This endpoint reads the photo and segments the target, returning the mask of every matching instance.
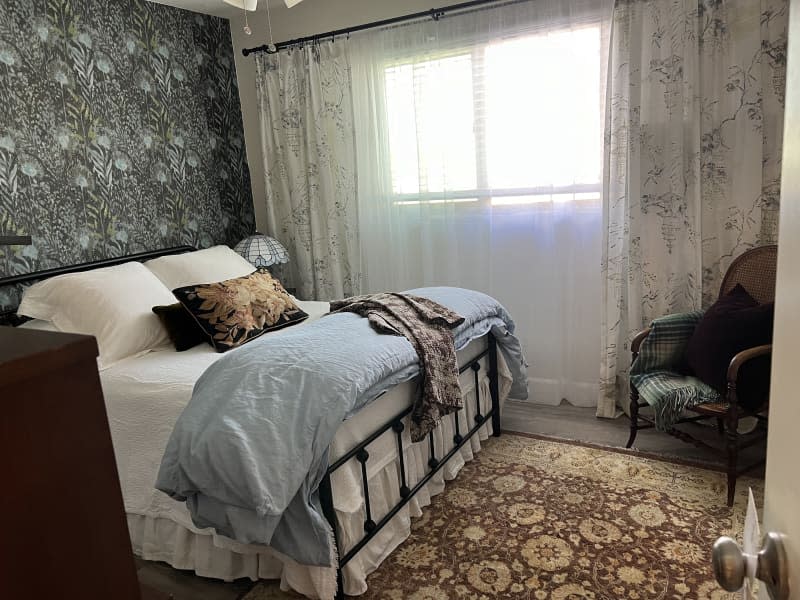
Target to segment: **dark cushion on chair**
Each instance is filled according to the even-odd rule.
[[[774,303],[758,304],[740,284],[708,309],[694,331],[687,348],[687,363],[694,375],[724,395],[727,387],[727,371],[731,360],[739,352],[756,346],[772,343]],[[737,385],[737,394],[740,402],[749,408],[758,408],[768,396],[770,362],[768,356],[751,361],[740,370]]]

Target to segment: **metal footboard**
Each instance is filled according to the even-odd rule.
[[[408,484],[404,450],[407,445],[402,436],[405,426],[402,420],[411,413],[411,407],[401,411],[329,466],[320,485],[320,498],[324,514],[333,529],[339,560],[337,568],[337,600],[344,599],[343,580],[343,569],[348,562],[387,525],[390,521],[432,478],[463,445],[491,419],[494,437],[500,436],[500,405],[497,354],[497,344],[493,335],[488,333],[488,348],[459,368],[459,375],[471,369],[475,377],[476,410],[474,425],[462,434],[459,413],[453,413],[454,423],[453,447],[441,457],[437,457],[435,452],[433,431],[428,434],[430,454],[427,473],[411,488]],[[361,482],[365,508],[364,536],[345,553],[341,554],[331,481],[331,475],[354,457],[360,464]],[[395,432],[399,461],[400,499],[386,514],[376,522],[373,517],[371,509],[367,464],[370,457],[367,447],[390,429]],[[480,378],[481,360],[488,356],[491,407],[486,414],[481,414]]]

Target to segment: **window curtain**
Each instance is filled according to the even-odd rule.
[[[350,40],[358,172],[359,226],[365,292],[445,285],[472,288],[496,297],[513,314],[529,365],[530,400],[554,405],[566,400],[575,405],[596,406],[598,396],[597,351],[600,344],[600,297],[602,130],[611,3],[589,0],[518,2],[355,36]]]
[[[349,61],[346,44],[326,42],[273,54],[257,54],[257,86],[266,189],[267,227],[289,250],[291,260],[281,273],[301,298],[329,300],[359,294],[361,274],[356,196],[356,174],[353,112]]]
[[[723,274],[732,259],[750,247],[776,242],[781,160],[788,7],[786,0],[617,0],[614,10],[611,39],[604,161],[602,271],[602,369],[598,416],[615,417],[618,403],[626,394],[630,339],[656,316],[706,307],[716,299]]]

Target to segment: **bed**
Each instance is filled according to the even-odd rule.
[[[332,525],[339,563],[331,567],[307,567],[263,545],[247,545],[216,534],[213,529],[197,529],[186,506],[153,488],[165,446],[175,423],[192,396],[193,387],[202,373],[223,356],[204,345],[182,353],[164,346],[122,360],[100,371],[133,548],[143,559],[164,561],[176,568],[193,570],[199,575],[227,580],[245,577],[256,579],[280,579],[282,589],[292,589],[311,598],[328,598],[362,594],[367,590],[366,578],[410,533],[410,521],[453,478],[490,435],[500,435],[499,419],[502,403],[510,390],[512,376],[491,332],[465,345],[457,354],[464,409],[444,418],[424,442],[412,444],[409,435],[409,417],[416,382],[408,381],[391,388],[340,425],[331,443],[327,469],[319,487],[324,515]],[[94,266],[90,264],[1,280],[0,285],[17,284]],[[298,302],[309,318],[295,327],[306,327],[328,312],[327,302]],[[103,267],[129,260],[143,260],[192,250],[183,247],[103,262]],[[287,330],[267,334],[277,341]]]

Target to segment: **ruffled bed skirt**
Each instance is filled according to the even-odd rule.
[[[192,570],[199,575],[229,581],[240,578],[261,579],[280,579],[282,590],[292,589],[311,598],[332,598],[335,594],[335,568],[303,566],[267,547],[241,544],[216,534],[211,529],[201,530],[158,515],[129,514],[127,518],[134,552],[144,559],[165,562],[178,569]],[[396,547],[410,536],[411,517],[419,517],[432,498],[444,490],[446,481],[455,478],[466,462],[472,459],[492,432],[491,423],[487,422],[371,541],[344,568],[344,588],[347,595],[360,595],[367,591],[366,579]],[[368,475],[372,516],[376,522],[399,501],[399,466],[396,435],[391,430],[369,445]],[[359,464],[353,460],[333,474],[332,483],[337,518],[340,548],[345,552],[362,538],[364,530],[365,511]],[[428,471],[429,447],[427,441],[412,445],[407,437],[404,444],[407,479],[411,488]],[[461,378],[465,408],[457,413],[462,434],[472,427],[477,410],[473,372],[468,370]],[[441,457],[451,448],[455,428],[453,415],[445,418],[434,433],[436,455]],[[375,402],[362,411],[377,427],[398,412],[397,407]],[[510,375],[500,354],[498,362],[501,399],[505,399],[510,385]],[[479,380],[482,415],[491,407],[488,377]],[[348,436],[338,436],[331,448],[332,461],[349,450]],[[411,430],[407,425],[404,436]]]

